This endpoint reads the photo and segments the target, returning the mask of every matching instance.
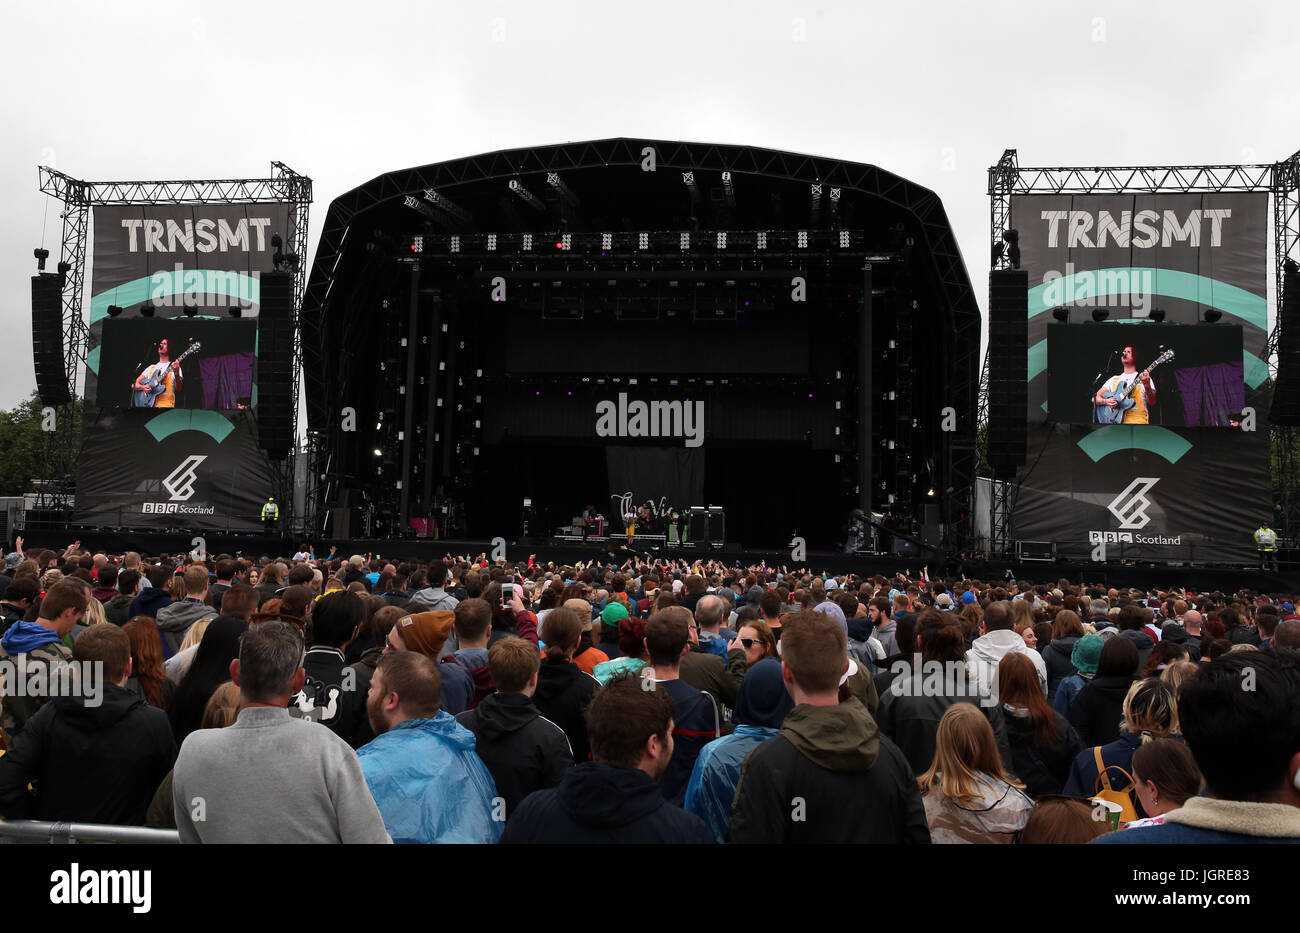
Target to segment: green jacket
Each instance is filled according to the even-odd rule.
[[[50,685],[57,683],[51,675],[54,669],[73,662],[72,652],[62,641],[56,640],[13,656],[0,644],[0,663],[6,662],[21,666],[25,663],[24,690],[15,690],[11,684],[6,684],[8,691],[0,700],[0,728],[8,738],[12,739],[50,697]],[[33,668],[41,665],[45,666],[44,677],[34,675]],[[28,687],[43,695],[28,695]]]

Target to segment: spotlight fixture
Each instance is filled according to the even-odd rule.
[[[1094,308],[1091,314],[1093,321],[1099,323],[1103,322],[1108,319],[1110,311],[1105,308]]]
[[[184,315],[189,318],[195,317],[197,310],[194,306],[190,305],[186,305],[183,310]]]
[[[230,306],[228,310],[229,316],[237,319],[242,317],[242,309],[237,306]]]
[[[38,272],[45,272],[46,264],[50,254],[48,249],[42,248],[36,248],[34,251],[34,257],[37,261],[38,267]]]
[[[142,305],[140,311],[141,315],[146,318],[153,318],[155,315],[155,309],[152,303],[147,303]]]
[[[1164,322],[1166,318],[1166,310],[1157,308],[1155,309],[1151,309],[1149,313],[1149,319],[1158,323]]]
[[[280,250],[283,245],[283,241],[279,233],[273,233],[271,239],[271,245],[274,250]]]
[[[374,448],[373,453],[375,457],[382,457],[383,451],[379,448]]]
[[[116,317],[122,313],[123,309],[122,307],[115,305],[110,305],[107,309],[107,315],[110,317]]]
[[[1222,317],[1222,311],[1215,308],[1207,308],[1204,312],[1204,322],[1212,324],[1217,323]]]
[[[1068,308],[1062,307],[1058,307],[1052,310],[1052,315],[1055,320],[1061,323],[1068,323],[1069,321],[1070,312]]]

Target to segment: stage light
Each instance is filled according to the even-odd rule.
[[[509,190],[536,210],[541,211],[545,211],[545,203],[538,197],[527,190],[520,181],[513,179],[508,182]]]
[[[686,250],[690,248],[690,234],[687,232],[683,232],[679,234],[679,249]]]
[[[449,239],[449,251],[453,253],[458,253],[460,250],[460,237],[457,235],[452,235]]]
[[[727,245],[727,233],[722,231],[721,231],[716,234],[715,244],[717,249],[726,249]]]
[[[486,246],[489,251],[495,251],[497,248],[497,234],[493,233],[489,233],[487,236],[487,242]]]
[[[571,249],[572,241],[572,235],[568,233],[563,233],[561,239],[561,246],[563,250],[567,251]]]
[[[533,250],[533,236],[530,232],[522,235],[522,250]]]
[[[142,304],[140,311],[141,315],[146,318],[153,318],[155,314],[155,309],[151,303]]]
[[[1061,323],[1068,323],[1070,314],[1069,309],[1062,307],[1058,307],[1052,310],[1052,315],[1055,320]]]
[[[42,248],[36,248],[34,251],[34,257],[37,261],[39,273],[45,271],[46,266],[46,262],[50,254],[48,249]]]
[[[197,310],[194,306],[188,305],[183,309],[184,315],[189,318],[195,317]]]
[[[1104,322],[1109,316],[1109,310],[1104,308],[1095,308],[1091,313],[1092,321],[1099,323]]]
[[[1149,318],[1153,321],[1159,323],[1164,322],[1166,318],[1166,311],[1163,309],[1152,309],[1149,313]]]
[[[612,250],[612,233],[601,233],[601,246],[602,250]]]
[[[110,305],[107,309],[107,315],[110,317],[116,317],[122,313],[123,309],[122,307],[115,305]]]
[[[840,230],[838,236],[840,248],[848,248],[850,245],[850,234],[848,230]]]
[[[767,232],[761,231],[756,234],[756,249],[767,249]]]
[[[1214,308],[1207,308],[1204,312],[1204,321],[1211,324],[1216,323],[1222,318],[1222,311]]]
[[[646,232],[642,232],[638,234],[638,249],[644,250],[649,248],[649,234]]]
[[[935,497],[936,493],[934,489],[930,488],[927,493],[928,497],[932,498]]]
[[[804,249],[808,247],[808,235],[807,231],[801,230],[797,234],[797,248]]]
[[[278,233],[273,233],[271,239],[272,249],[277,250],[281,249],[283,245],[283,241],[281,237]]]
[[[233,318],[242,318],[242,309],[237,306],[230,306],[228,310],[229,316]]]

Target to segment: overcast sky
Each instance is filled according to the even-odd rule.
[[[987,302],[987,169],[1006,148],[1019,148],[1021,165],[1114,165],[1276,162],[1300,148],[1300,89],[1293,72],[1300,53],[1300,4],[1276,2],[921,3],[843,4],[759,2],[453,3],[120,2],[5,4],[0,11],[3,146],[0,150],[0,202],[7,208],[0,251],[0,407],[11,408],[34,389],[30,334],[31,249],[44,242],[58,261],[60,205],[37,192],[37,165],[45,163],[83,180],[265,177],[276,159],[315,179],[311,251],[332,198],[385,171],[505,148],[620,136],[750,144],[875,164],[937,191],[952,221],[982,308]]]

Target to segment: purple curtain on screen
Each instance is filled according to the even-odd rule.
[[[1185,417],[1187,426],[1230,426],[1230,421],[1239,417],[1245,405],[1244,363],[1238,361],[1178,369],[1176,375],[1178,386],[1182,395]]]
[[[203,384],[203,408],[210,410],[232,410],[237,408],[237,399],[252,397],[254,353],[250,351],[207,358],[200,360],[199,366]]]

